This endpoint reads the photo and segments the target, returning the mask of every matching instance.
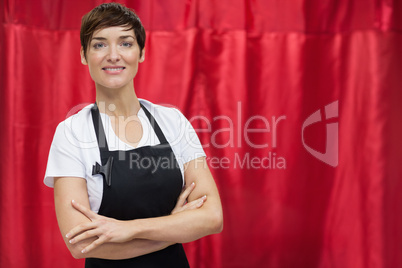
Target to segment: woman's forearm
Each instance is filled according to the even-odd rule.
[[[88,245],[93,242],[94,239],[88,239],[76,244],[71,252],[75,259],[88,258],[97,258],[115,260],[125,259],[137,257],[143,255],[161,250],[175,243],[140,239],[135,239],[127,242],[121,243],[107,243],[103,244],[91,251],[87,253],[80,252]]]
[[[102,216],[95,213],[89,210],[87,205],[82,205],[73,201],[72,206],[90,221],[85,223],[72,225],[76,227],[70,229],[67,235],[73,245],[80,243],[91,237],[93,242],[87,244],[83,251],[90,252],[103,244],[112,243],[125,243],[135,239],[142,239],[158,241],[165,241],[173,243],[184,243],[196,240],[204,236],[220,232],[223,227],[223,218],[222,209],[218,192],[212,177],[205,163],[205,168],[197,168],[196,162],[191,161],[185,172],[186,184],[191,186],[192,190],[187,199],[190,204],[202,203],[202,207],[195,205],[192,209],[191,206],[184,210],[179,209],[180,213],[175,213],[176,207],[171,215],[159,217],[133,220],[129,221],[122,221]],[[191,182],[195,182],[196,188]],[[181,203],[180,198],[177,203]]]
[[[219,194],[213,178],[208,168],[205,158],[201,157],[185,164],[185,178],[187,186],[192,182],[195,182],[196,187],[191,193],[188,198],[189,202],[195,200],[201,196],[206,195],[207,199],[204,205],[200,208],[196,210],[191,210],[163,217],[142,219],[131,221],[131,225],[132,237],[161,241],[167,241],[183,243],[193,241],[207,235],[221,232],[223,227],[223,214]]]
[[[90,218],[89,218],[75,209],[72,205],[71,200],[74,199],[78,202],[81,202],[85,208],[89,211],[89,202],[87,194],[86,183],[84,179],[74,178],[56,178],[54,190],[55,196],[55,203],[56,213],[61,233],[68,248],[73,257],[78,259],[92,257],[107,259],[123,259],[135,257],[160,250],[174,243],[138,239],[133,240],[122,243],[104,243],[91,251],[83,254],[82,251],[85,247],[97,240],[97,237],[91,237],[75,243],[70,243],[71,237],[67,238],[66,235],[71,228],[80,224],[87,224],[91,222]]]
[[[221,232],[223,226],[222,213],[220,209],[214,209],[214,201],[209,198],[201,209],[185,211],[176,214],[162,217],[140,219],[131,221],[131,227],[132,237],[137,238],[147,239],[161,241],[167,241],[179,243],[187,243],[208,235]]]

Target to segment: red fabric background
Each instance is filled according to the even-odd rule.
[[[192,0],[144,1],[121,1],[137,11],[147,30],[146,56],[135,82],[138,97],[176,106],[192,121],[203,143],[222,198],[225,224],[223,232],[185,245],[192,267],[333,267],[337,268],[384,267],[402,267],[402,168],[400,162],[402,151],[402,91],[402,1],[393,0],[292,1],[266,0]],[[79,61],[79,28],[81,16],[103,1],[39,1],[3,0],[0,15],[0,110],[1,133],[0,190],[0,267],[76,267],[84,261],[72,259],[66,248],[59,232],[54,211],[52,190],[42,184],[49,148],[57,124],[82,105],[94,101],[94,87],[87,70]],[[307,145],[322,153],[326,151],[326,123],[338,124],[339,146],[335,146],[339,164],[333,167],[312,156],[302,144],[302,126],[306,119],[320,108],[323,120],[305,129],[304,140]],[[286,161],[286,168],[256,164],[250,164],[253,157],[257,162],[271,154],[271,164],[281,158]],[[338,100],[338,117],[325,120],[324,107]],[[273,120],[283,119],[274,127]],[[268,145],[258,149],[253,144]],[[328,146],[336,145],[332,139]]]

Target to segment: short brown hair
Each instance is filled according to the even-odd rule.
[[[127,26],[127,31],[134,30],[135,36],[138,44],[140,48],[140,57],[145,45],[146,34],[143,26],[139,18],[133,10],[126,7],[118,3],[105,3],[98,6],[93,9],[88,13],[83,16],[81,26],[80,35],[81,45],[83,48],[85,59],[88,46],[90,42],[95,31],[109,27],[120,26]]]

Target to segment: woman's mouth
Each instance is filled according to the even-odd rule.
[[[103,67],[102,69],[106,74],[113,75],[117,75],[121,73],[122,73],[125,68],[126,67],[118,66],[106,66],[108,67]]]
[[[102,69],[102,70],[109,71],[119,71],[125,69],[125,67],[105,67],[103,68]]]

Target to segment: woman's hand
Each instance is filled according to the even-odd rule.
[[[72,206],[92,221],[91,222],[78,225],[69,231],[65,236],[70,239],[68,243],[74,244],[85,239],[97,237],[96,240],[82,250],[82,253],[87,253],[97,247],[107,242],[118,243],[126,242],[134,238],[130,236],[128,221],[122,221],[99,215],[93,212],[84,206],[72,200]],[[175,214],[183,211],[201,208],[206,200],[205,195],[191,202],[187,203],[187,199],[190,194],[195,188],[195,184],[193,182],[190,186],[183,190],[179,197],[175,207],[170,214]]]
[[[187,199],[190,194],[194,189],[195,188],[195,184],[194,182],[189,186],[183,190],[179,197],[175,207],[172,211],[171,214],[175,214],[186,210],[190,210],[199,208],[203,205],[206,200],[206,195],[203,196],[191,202],[187,203]]]
[[[81,224],[75,227],[66,234],[66,237],[70,239],[69,242],[73,244],[78,242],[90,238],[99,237],[81,251],[82,253],[86,253],[92,250],[102,244],[108,242],[112,242],[119,243],[126,242],[132,239],[127,231],[127,222],[121,221],[115,219],[102,216],[95,213],[85,207],[72,199],[72,206],[92,221],[88,223]]]

